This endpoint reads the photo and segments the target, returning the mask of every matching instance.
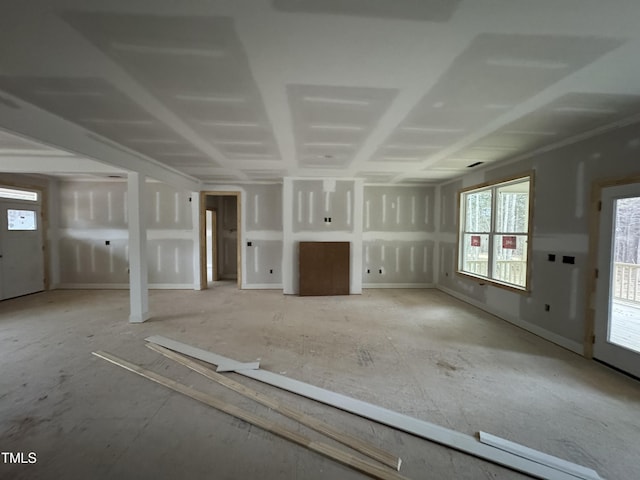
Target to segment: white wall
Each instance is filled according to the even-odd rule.
[[[298,250],[300,241],[350,241],[351,268],[350,273],[350,294],[358,294],[362,293],[362,222],[363,184],[361,179],[301,179],[288,177],[283,180],[283,290],[285,294],[298,294]],[[326,217],[332,221],[325,221]]]
[[[60,278],[58,288],[127,288],[129,279],[128,271],[127,186],[124,181],[63,181],[58,184],[57,220],[58,225]],[[156,182],[146,182],[146,210],[145,214],[148,243],[148,271],[150,288],[194,288],[194,255],[197,250],[194,246],[191,193],[177,190],[170,186]]]
[[[435,241],[434,203],[435,197],[435,188],[431,186],[364,186],[363,234],[363,282],[365,288],[398,287],[425,287],[433,285],[433,260]]]
[[[632,125],[517,162],[480,171],[441,186],[439,198],[438,250],[439,262],[437,275],[440,288],[574,351],[582,352],[585,329],[587,263],[589,239],[589,204],[591,184],[597,180],[640,173],[640,126]],[[534,214],[532,227],[531,294],[525,294],[508,291],[455,274],[456,236],[458,225],[456,214],[457,195],[460,189],[480,182],[495,180],[528,171],[535,171]],[[575,264],[565,264],[561,262],[562,255],[575,256]],[[548,262],[548,254],[556,254],[556,262]],[[550,311],[544,311],[545,304],[551,305]]]
[[[365,186],[360,179],[331,179],[285,178],[283,184],[205,185],[204,191],[240,192],[241,210],[242,288],[282,288],[285,294],[296,294],[298,286],[298,245],[300,241],[349,241],[351,245],[351,293],[360,294],[364,283],[371,287],[425,287],[433,284],[433,254],[435,242],[435,188],[423,186]],[[365,270],[384,269],[374,280]],[[387,203],[388,214],[382,219],[382,201]],[[382,245],[388,253],[383,262],[379,257]],[[370,248],[368,261],[363,254],[366,248]],[[365,207],[365,196],[369,203],[368,211]],[[398,272],[396,272],[396,254],[398,259]]]
[[[246,185],[245,218],[246,240],[243,244],[244,254],[246,258],[246,288],[282,288],[282,257],[283,247],[282,212],[282,184],[262,185]]]

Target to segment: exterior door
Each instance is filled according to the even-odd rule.
[[[27,202],[0,200],[0,299],[3,300],[44,290],[44,263],[43,240],[41,206],[32,202]]]
[[[598,359],[635,376],[640,377],[640,184],[636,183],[602,189],[598,257],[598,277],[596,291],[594,358]]]

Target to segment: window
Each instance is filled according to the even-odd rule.
[[[38,193],[34,191],[23,190],[17,189],[12,188],[0,187],[0,198],[12,199],[17,200],[33,201],[34,202],[38,201]]]
[[[458,272],[481,278],[522,290],[527,290],[529,231],[531,174],[520,178],[466,190],[460,193],[460,218],[459,257]]]
[[[31,210],[19,210],[7,209],[7,215],[8,231],[34,231],[37,229],[36,218],[36,212]]]

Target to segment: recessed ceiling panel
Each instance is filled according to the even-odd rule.
[[[403,144],[407,150],[413,145],[419,160],[424,160],[438,151],[450,147],[476,129],[494,120],[519,104],[622,44],[620,39],[588,37],[529,35],[483,34],[478,36],[441,77],[435,85],[390,136],[371,160],[376,161],[395,161],[388,154],[389,145]],[[403,161],[399,154],[398,161]]]
[[[194,130],[224,154],[233,157],[260,158],[271,159],[279,157],[279,151],[258,89],[253,77],[242,45],[237,37],[231,17],[205,17],[134,15],[95,13],[67,13],[63,17],[107,55],[119,64]],[[236,127],[216,128],[216,124],[236,124]],[[258,140],[262,147],[256,149]]]
[[[115,142],[167,164],[166,154],[187,151],[211,165],[216,163],[142,108],[127,96],[104,80],[95,78],[29,77],[6,77],[0,77],[0,88],[41,108],[66,119]],[[174,162],[173,166],[179,166],[179,162]]]
[[[389,106],[398,91],[391,89],[355,87],[306,85],[289,85],[287,89],[292,115],[298,163],[302,166],[321,167],[346,167],[353,159],[360,148]]]
[[[591,93],[571,93],[560,97],[543,107],[512,122],[438,163],[439,166],[456,166],[464,161],[474,161],[493,162],[508,159],[593,129],[620,121],[640,113],[640,96]]]
[[[459,0],[321,0],[273,0],[274,7],[278,10],[289,12],[301,13],[348,15],[367,17],[394,18],[398,19],[437,22],[444,22],[448,21],[458,6]]]

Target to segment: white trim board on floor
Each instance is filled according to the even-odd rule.
[[[524,446],[493,435],[480,431],[479,436],[481,442],[494,447],[551,467],[570,474],[584,480],[603,480],[596,471],[562,459]]]
[[[238,370],[254,370],[259,369],[259,362],[252,362],[246,363],[240,365],[240,366],[234,363],[233,365],[218,365],[216,371],[217,373],[234,372]]]
[[[482,443],[476,437],[455,431],[356,399],[264,370],[240,370],[236,373],[343,410],[454,449],[543,480],[574,480],[578,477]],[[145,340],[215,365],[221,362],[228,364],[239,363],[234,360],[179,342],[159,336],[151,336]]]
[[[576,342],[536,325],[511,315],[485,304],[465,295],[437,284],[436,288],[466,303],[468,303],[482,310],[538,336],[553,343],[580,355],[584,355],[583,344]]]

